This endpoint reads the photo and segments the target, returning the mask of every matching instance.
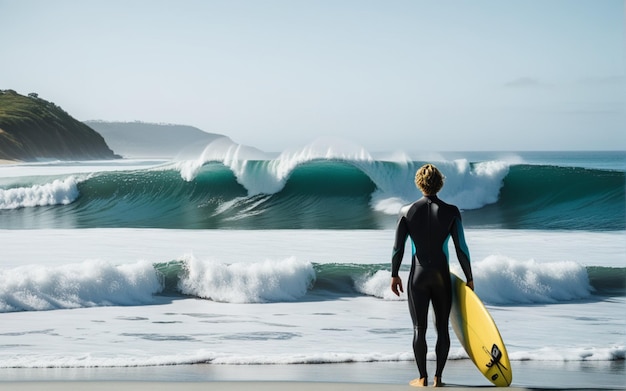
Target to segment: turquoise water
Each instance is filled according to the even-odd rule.
[[[206,160],[190,174],[184,164],[164,164],[158,167],[85,174],[7,178],[0,180],[0,229],[131,227],[177,229],[388,229],[394,227],[399,207],[420,197],[412,182],[412,176],[423,161],[394,162],[359,158],[314,158],[295,162],[284,158],[262,161],[246,161],[235,166],[224,161]],[[551,155],[546,153],[526,153],[516,157],[517,163],[501,160],[450,160],[438,164],[448,179],[440,197],[462,208],[465,227],[473,228],[542,229],[612,231],[626,229],[625,169],[619,169],[624,160],[624,152],[582,152]]]
[[[200,364],[213,374],[234,363],[257,380],[277,365],[287,373],[310,370],[318,363],[371,363],[397,372],[392,381],[378,371],[370,381],[405,383],[416,375],[411,350],[412,328],[405,297],[395,298],[389,290],[389,263],[398,208],[420,196],[412,182],[415,170],[425,161],[416,157],[399,161],[364,156],[321,153],[306,156],[282,155],[275,159],[246,161],[204,158],[193,162],[143,161],[88,162],[50,162],[0,167],[0,347],[0,368],[26,373],[30,368],[109,369],[120,376],[124,368],[159,368],[163,366],[189,371],[185,364]],[[523,367],[554,367],[567,374],[552,386],[590,388],[616,384],[599,376],[570,381],[568,375],[594,367],[594,373],[609,371],[614,379],[623,369],[625,346],[626,251],[623,152],[563,153],[445,153],[437,163],[447,177],[442,198],[461,207],[478,294],[487,305],[505,340],[514,372],[513,385],[543,386],[546,381],[526,378]],[[454,337],[446,378],[461,384],[489,385],[480,375],[468,380],[474,369]],[[409,261],[405,260],[401,273],[406,278]],[[430,332],[428,346],[434,346],[435,332]],[[450,259],[453,270],[459,267],[455,259]]]

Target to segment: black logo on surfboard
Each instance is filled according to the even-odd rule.
[[[500,361],[502,357],[502,352],[495,343],[489,352],[484,346],[483,348],[491,357],[491,361],[485,365],[489,368],[495,365],[501,373],[503,369],[508,370]],[[495,373],[495,374],[491,376],[491,379],[495,381],[499,377],[499,373]]]
[[[495,343],[492,347],[490,354],[491,356],[491,361],[487,364],[485,365],[489,368],[491,367],[495,364],[499,364],[500,360],[502,357],[502,353]]]

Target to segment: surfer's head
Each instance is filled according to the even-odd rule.
[[[437,167],[432,164],[425,164],[417,170],[415,177],[415,183],[416,185],[424,195],[436,195],[440,190],[443,186],[444,182],[444,177]]]

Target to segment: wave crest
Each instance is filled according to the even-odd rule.
[[[264,194],[273,194],[280,191],[295,168],[307,162],[319,160],[363,161],[372,161],[373,159],[365,149],[350,143],[331,139],[319,139],[300,149],[283,151],[276,159],[271,159],[267,154],[253,148],[232,142],[230,139],[225,138],[216,140],[207,146],[199,158],[195,160],[176,163],[175,167],[179,170],[183,179],[190,182],[195,178],[206,163],[219,162],[230,168],[239,183],[247,189],[249,196]]]
[[[355,144],[333,139],[319,139],[300,149],[284,151],[276,159],[268,159],[267,154],[253,153],[253,149],[234,143],[228,139],[218,139],[208,146],[197,160],[176,163],[176,167],[185,181],[195,180],[204,164],[214,162],[221,163],[232,171],[238,183],[246,189],[249,196],[278,193],[282,190],[296,168],[315,161],[341,162],[353,166],[368,176],[378,189],[372,197],[374,210],[389,214],[397,214],[401,206],[414,200],[420,195],[414,184],[415,171],[425,162],[417,161],[410,161],[406,158],[389,161],[375,160],[367,150]],[[465,158],[453,161],[436,162],[447,178],[446,185],[440,194],[463,209],[475,209],[497,202],[503,179],[508,173],[509,164],[502,161],[491,161],[472,164]]]
[[[81,263],[52,267],[38,265],[26,266],[0,271],[0,312],[49,310],[114,305],[135,305],[153,302],[152,295],[161,291],[161,285],[152,264],[148,262],[141,262],[116,266],[108,262],[92,260]]]
[[[315,273],[311,264],[291,258],[281,261],[266,261],[252,264],[244,263],[226,264],[209,261],[200,261],[190,256],[185,262],[186,271],[178,283],[178,287],[182,293],[220,302],[239,303],[252,303],[286,301],[295,301],[305,295],[315,281]]]
[[[71,176],[62,180],[58,179],[52,182],[41,185],[35,185],[28,187],[19,187],[7,189],[0,189],[0,210],[15,209],[29,207],[56,205],[66,205],[75,201],[79,195],[78,186],[77,188],[78,181],[76,177]]]
[[[578,263],[566,261],[545,263],[540,263],[534,260],[522,261],[499,255],[492,255],[472,265],[473,272],[477,295],[487,304],[496,305],[539,304],[546,304],[590,298],[592,290],[586,268]],[[389,283],[391,276],[389,271],[380,270],[373,274],[361,277],[355,281],[355,288],[358,292],[388,300],[394,300],[398,299],[390,290]],[[450,269],[459,276],[463,276],[459,265],[453,264]],[[408,282],[408,271],[403,271],[400,275],[406,285]],[[406,293],[402,293],[400,299],[406,300]]]

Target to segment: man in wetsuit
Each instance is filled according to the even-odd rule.
[[[397,225],[392,258],[392,272],[391,289],[398,297],[403,290],[402,280],[398,275],[404,253],[406,239],[410,237],[413,244],[413,252],[407,292],[410,313],[414,328],[413,348],[420,378],[412,380],[410,384],[414,386],[427,386],[427,372],[426,357],[427,353],[426,334],[429,304],[432,302],[437,330],[435,387],[443,386],[441,378],[450,347],[450,339],[448,326],[452,302],[452,291],[448,257],[448,241],[451,236],[455,246],[457,257],[465,275],[468,287],[474,289],[469,253],[464,237],[460,213],[457,207],[443,202],[436,195],[443,186],[444,177],[434,165],[426,164],[417,171],[415,178],[416,186],[423,192],[423,197],[403,209]]]

